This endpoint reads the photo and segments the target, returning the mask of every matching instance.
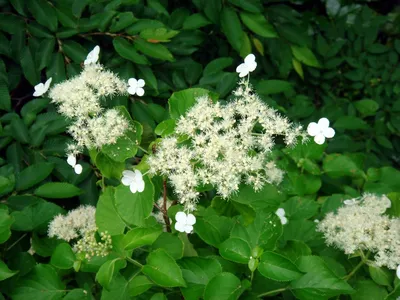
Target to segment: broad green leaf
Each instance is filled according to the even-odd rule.
[[[32,86],[33,86],[37,85],[40,81],[40,77],[36,67],[35,64],[31,51],[29,47],[26,47],[22,50],[20,62],[25,77],[29,82]]]
[[[13,276],[18,273],[18,271],[14,271],[10,270],[6,264],[1,260],[0,261],[0,281],[2,281]]]
[[[386,286],[391,286],[393,281],[393,272],[390,271],[384,267],[379,267],[371,265],[368,266],[371,277],[376,284]]]
[[[110,285],[114,276],[120,269],[125,268],[126,264],[126,260],[124,260],[120,258],[115,258],[117,259],[109,260],[102,265],[99,270],[96,274],[96,279],[100,284],[102,286],[108,290],[110,289]]]
[[[204,300],[229,300],[238,299],[242,291],[241,288],[241,282],[233,273],[224,272],[217,275],[210,280],[206,286],[204,292]]]
[[[7,111],[11,110],[11,100],[8,88],[5,82],[1,79],[0,80],[0,110],[4,110]]]
[[[158,237],[162,232],[162,230],[160,226],[154,226],[156,227],[146,228],[142,228],[138,227],[131,230],[124,236],[123,241],[124,249],[127,250],[133,250],[133,249],[147,245],[152,245],[153,243]]]
[[[157,284],[163,287],[171,287],[186,286],[185,280],[183,279],[181,270],[175,261],[165,250],[161,249],[157,249],[149,254],[146,260],[147,264],[143,267],[142,272],[146,275]]]
[[[154,130],[155,134],[156,134],[163,137],[167,136],[173,133],[176,125],[176,121],[173,119],[169,119],[164,121],[163,121],[157,125],[157,126]]]
[[[103,232],[107,231],[111,235],[116,235],[124,233],[125,227],[125,222],[121,218],[115,208],[114,203],[114,192],[116,190],[112,187],[107,187],[103,193],[99,198],[96,208],[96,223],[99,232]]]
[[[358,130],[362,130],[367,129],[369,128],[368,124],[363,120],[354,116],[340,116],[336,121],[333,127],[336,129]]]
[[[129,283],[128,289],[129,291],[129,295],[132,297],[139,295],[145,292],[149,289],[154,285],[152,281],[149,280],[146,276],[140,275],[132,279]]]
[[[291,195],[298,195],[302,196],[316,193],[320,189],[322,184],[320,176],[316,176],[306,173],[301,173],[296,170],[288,171],[281,186],[285,188],[287,193]]]
[[[221,243],[228,238],[230,230],[233,224],[233,220],[229,218],[221,216],[214,215],[210,216],[206,216],[201,218],[197,218],[194,226],[195,232],[200,238],[208,244],[218,248]]]
[[[171,62],[174,61],[174,57],[166,47],[160,44],[148,42],[142,39],[136,39],[134,42],[134,47],[141,52],[146,55],[154,58]]]
[[[379,109],[379,105],[376,101],[369,99],[362,99],[364,100],[360,100],[353,103],[356,108],[361,114],[363,116],[370,116],[375,115],[376,111]]]
[[[312,254],[312,252],[309,246],[305,243],[301,241],[292,240],[288,240],[290,241],[287,241],[284,247],[278,250],[280,254],[282,254],[288,258],[293,262],[295,262],[299,257],[304,256],[308,256]]]
[[[10,216],[7,209],[4,209],[0,208],[0,244],[1,244],[8,240],[11,235],[11,229],[10,231],[11,226],[14,221],[14,217]]]
[[[354,300],[370,300],[385,299],[388,294],[387,290],[383,287],[379,286],[372,281],[370,280],[359,280],[354,284],[354,288],[356,291],[355,293],[351,295],[351,299]]]
[[[317,68],[321,67],[321,66],[317,59],[311,50],[305,46],[301,47],[300,46],[292,45],[291,48],[292,52],[294,56],[298,61],[303,63],[306,65],[313,67],[317,67]]]
[[[154,191],[154,187],[148,176],[144,176],[143,179],[145,183],[145,188],[143,192],[132,193],[128,186],[119,185],[115,190],[115,207],[117,212],[124,222],[129,224],[133,224],[139,226],[144,225],[144,220],[151,214],[153,207]]]
[[[203,74],[205,75],[209,75],[221,72],[224,69],[232,65],[233,61],[233,59],[229,57],[220,57],[209,62],[204,69]]]
[[[183,259],[179,260],[179,264],[182,270],[183,277],[187,283],[187,287],[181,289],[182,293],[186,299],[197,299],[203,297],[204,289],[208,282],[216,275],[222,272],[222,268],[220,263],[216,259],[212,258],[196,257],[184,257]]]
[[[240,187],[238,192],[233,195],[230,199],[230,201],[238,202],[239,203],[248,205],[255,209],[270,209],[270,211],[275,211],[278,207],[281,202],[284,198],[282,194],[277,189],[275,186],[269,184],[265,184],[263,188],[259,191],[255,191],[252,186],[243,184]]]
[[[323,169],[326,174],[332,178],[336,178],[345,176],[356,177],[365,177],[364,173],[354,161],[349,156],[341,154],[329,154],[324,158],[323,163]]]
[[[92,298],[91,292],[90,292],[87,290],[79,288],[77,288],[69,291],[67,295],[62,299],[65,300],[91,300]]]
[[[54,33],[57,29],[58,22],[57,17],[56,10],[55,12],[54,6],[50,5],[48,1],[42,0],[28,0],[28,7],[30,11],[33,15],[38,23],[46,27],[52,31]]]
[[[263,37],[268,38],[274,38],[278,37],[278,36],[274,28],[266,19],[262,14],[256,13],[241,12],[240,17],[244,24],[253,32]]]
[[[50,263],[54,266],[59,269],[71,269],[73,266],[76,258],[74,253],[71,247],[68,243],[60,243],[55,249],[51,257],[51,259]]]
[[[235,50],[239,53],[242,46],[244,33],[238,16],[235,10],[227,6],[225,6],[222,10],[220,18],[221,18],[221,24],[222,30],[226,36],[228,41]]]
[[[66,79],[65,68],[64,59],[63,55],[59,52],[52,54],[50,61],[46,69],[46,74],[47,78],[53,77],[52,78],[52,84],[58,83]]]
[[[289,221],[285,226],[284,235],[284,239],[287,240],[297,240],[305,242],[308,242],[316,238],[317,234],[317,233],[315,229],[316,227],[316,223],[312,221],[301,219],[303,220],[289,220]]]
[[[77,63],[80,63],[84,61],[88,53],[88,51],[80,44],[74,41],[67,40],[62,43],[63,50],[67,56]]]
[[[303,275],[298,269],[295,264],[294,264],[287,258],[279,254],[269,251],[262,253],[260,263],[258,269],[261,274],[266,277],[273,280],[280,281],[291,281],[297,279]]]
[[[120,12],[122,13],[118,13],[113,19],[110,28],[110,32],[119,32],[131,25],[137,20],[134,16],[132,12]]]
[[[29,188],[39,183],[48,177],[51,173],[54,167],[54,163],[42,162],[31,165],[18,174],[16,178],[16,190],[24,190]]]
[[[186,19],[183,24],[183,29],[186,30],[194,30],[205,26],[211,24],[211,22],[205,17],[200,13],[195,13],[186,18]]]
[[[173,119],[179,119],[179,117],[184,115],[191,107],[195,105],[196,101],[196,98],[207,95],[214,101],[218,100],[218,95],[214,93],[204,89],[200,88],[191,88],[178,92],[174,92],[168,101],[170,114]]]
[[[103,288],[101,295],[101,300],[128,300],[132,299],[129,295],[129,283],[125,278],[125,277],[118,273],[117,273],[110,283],[109,289]],[[77,0],[80,1],[82,0]]]
[[[292,84],[286,81],[280,80],[262,80],[257,84],[256,89],[258,93],[267,95],[272,94],[280,93],[293,90]]]
[[[101,152],[96,155],[95,161],[96,167],[100,170],[102,175],[108,178],[115,178],[119,179],[122,177],[122,173],[125,169],[125,163],[123,162],[116,161],[112,159],[107,155]]]
[[[282,205],[284,209],[286,214],[291,220],[304,219],[308,219],[316,215],[319,207],[318,203],[315,201],[314,197],[308,197],[304,196],[302,197],[296,196],[291,198]]]
[[[80,195],[82,192],[82,190],[78,188],[74,185],[64,182],[50,182],[42,185],[37,188],[34,192],[34,194],[40,197],[56,199],[67,198],[69,198]]]
[[[18,281],[17,286],[13,290],[11,296],[12,299],[19,300],[33,299],[42,300],[57,300],[62,299],[66,292],[65,285],[61,280],[55,270],[49,265],[42,264],[38,264],[28,276]]]
[[[228,260],[239,263],[243,264],[247,264],[250,258],[251,254],[251,250],[249,244],[245,240],[238,238],[229,238],[219,245],[219,252],[222,257]]]
[[[292,61],[293,67],[298,75],[304,80],[304,73],[302,65],[299,61],[293,58]]]
[[[137,52],[134,46],[129,42],[122,38],[118,37],[113,40],[113,44],[116,51],[120,56],[133,62],[137,64],[147,65],[149,62],[147,58],[145,56],[138,53]]]
[[[149,28],[145,29],[140,32],[140,37],[145,40],[152,43],[163,42],[169,42],[171,38],[175,36],[180,32],[175,30],[170,30],[164,27],[160,27],[162,28]]]
[[[175,259],[179,259],[182,258],[184,250],[184,243],[179,237],[168,232],[162,232],[154,242],[152,245],[152,249],[163,249]]]
[[[241,8],[246,11],[253,13],[260,13],[264,11],[263,7],[260,0],[248,0],[244,1],[238,0],[229,0],[230,3]]]
[[[55,204],[41,200],[40,201],[32,205],[26,207],[20,211],[15,211],[10,214],[15,220],[11,228],[17,231],[38,231],[39,233],[43,233],[47,232],[48,222],[52,220],[56,215],[63,213],[63,209]]]

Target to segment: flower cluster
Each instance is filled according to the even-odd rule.
[[[83,253],[88,260],[93,256],[106,256],[111,249],[111,236],[106,232],[100,233],[100,241],[96,241],[96,235],[97,229],[95,221],[95,215],[96,209],[92,206],[82,206],[70,211],[66,216],[59,214],[50,222],[48,230],[48,237],[55,237],[69,242],[73,240],[77,240],[73,248],[74,251],[78,253]]]
[[[379,196],[372,194],[364,194],[361,198],[345,201],[345,206],[338,209],[337,213],[328,213],[324,219],[318,223],[317,230],[323,233],[328,245],[334,245],[348,254],[352,254],[358,251],[369,251],[375,255],[374,259],[377,266],[386,266],[391,269],[396,269],[400,262],[400,219],[396,218],[390,218],[383,213],[391,206],[391,201],[385,196]]]
[[[246,80],[242,80],[234,93],[235,99],[227,104],[214,103],[208,96],[203,96],[196,99],[196,104],[183,116],[177,121],[175,133],[163,139],[156,148],[156,153],[148,158],[150,168],[149,172],[153,174],[158,173],[168,177],[179,199],[180,203],[184,204],[186,211],[194,211],[199,193],[195,189],[200,185],[212,184],[223,198],[227,198],[239,189],[239,185],[244,182],[253,186],[255,190],[260,190],[265,183],[280,184],[284,173],[277,168],[270,155],[274,144],[274,137],[280,135],[288,146],[294,145],[300,135],[306,140],[306,135],[301,126],[294,126],[286,118],[282,117],[273,109],[267,106],[253,91]]]

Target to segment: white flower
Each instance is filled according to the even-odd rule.
[[[275,213],[280,219],[280,220],[282,224],[283,225],[287,224],[288,221],[286,217],[285,216],[285,210],[282,208],[278,208],[278,209]]]
[[[399,265],[396,270],[396,274],[399,279],[400,279],[400,265]]]
[[[131,77],[128,81],[129,86],[127,91],[128,91],[129,94],[133,95],[137,94],[138,96],[142,96],[144,95],[144,91],[143,87],[145,86],[145,81],[142,79],[136,80],[138,79],[132,78]]]
[[[344,204],[350,206],[356,205],[358,202],[356,199],[347,199],[349,200],[344,200]]]
[[[93,50],[89,52],[89,53],[86,58],[84,62],[84,65],[94,64],[97,63],[97,62],[99,58],[100,48],[99,46],[95,46]]]
[[[53,78],[49,78],[44,84],[42,83],[38,83],[40,84],[35,85],[34,90],[35,88],[35,93],[34,91],[33,96],[38,97],[46,93],[48,90],[50,86],[52,79]]]
[[[244,60],[244,63],[240,64],[236,69],[236,72],[239,73],[239,77],[243,77],[247,75],[251,72],[255,70],[257,66],[257,64],[255,61],[255,55],[253,54],[248,54]]]
[[[142,174],[139,170],[135,170],[134,172],[129,170],[125,170],[122,174],[123,174],[121,181],[125,186],[130,186],[130,189],[132,193],[141,192],[143,192],[145,185]]]
[[[333,128],[329,127],[329,120],[326,118],[322,118],[317,122],[319,123],[311,122],[308,126],[307,131],[310,136],[314,136],[314,140],[316,143],[321,145],[325,142],[325,138],[332,138],[335,134],[335,132]]]
[[[182,232],[191,233],[193,230],[193,226],[196,222],[196,219],[194,215],[193,214],[189,214],[187,215],[183,212],[178,212],[175,216],[176,221],[175,225],[175,229],[180,232]]]
[[[81,174],[83,169],[82,166],[82,165],[76,163],[76,157],[73,155],[69,155],[67,158],[67,163],[74,168],[75,173],[77,174]]]

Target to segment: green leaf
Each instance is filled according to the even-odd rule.
[[[14,271],[10,270],[6,264],[1,260],[0,261],[0,281],[2,281],[13,276],[18,273],[18,271]]]
[[[129,283],[128,289],[129,291],[129,295],[132,297],[139,295],[145,292],[153,286],[153,282],[149,280],[146,276],[141,275],[134,277]]]
[[[40,300],[57,300],[62,299],[66,292],[65,290],[65,286],[61,280],[58,276],[56,272],[51,266],[42,264],[37,264],[28,276],[23,279],[18,281],[17,286],[12,291],[11,298],[17,300],[35,299]]]
[[[119,13],[114,17],[110,26],[110,32],[119,32],[131,25],[137,20],[134,16],[132,12],[123,12]]]
[[[393,280],[393,272],[392,272],[387,269],[383,267],[379,267],[371,265],[368,266],[371,277],[374,281],[376,283],[379,285],[387,286],[391,287]]]
[[[66,79],[65,68],[64,59],[63,55],[59,52],[55,53],[51,56],[51,59],[47,67],[46,72],[47,78],[53,77],[52,78],[52,84],[58,83]]]
[[[175,259],[179,259],[182,258],[184,250],[184,243],[179,237],[168,232],[162,232],[154,242],[152,245],[152,249],[163,249]]]
[[[219,245],[219,252],[222,257],[228,260],[239,263],[243,264],[247,264],[250,258],[251,254],[251,250],[249,245],[245,240],[238,238],[229,238]]]
[[[35,18],[38,23],[46,27],[52,31],[53,33],[57,30],[58,21],[56,12],[53,6],[50,5],[48,1],[42,0],[28,0],[28,8]]]
[[[208,244],[218,248],[221,243],[228,238],[230,229],[231,229],[233,221],[232,219],[226,217],[214,215],[206,216],[202,218],[197,218],[195,226],[194,225],[195,232],[200,238]]]
[[[60,243],[55,249],[51,257],[51,259],[50,263],[54,266],[59,269],[71,269],[73,266],[76,258],[74,253],[71,247],[68,243]]]
[[[11,109],[11,99],[8,88],[5,82],[1,79],[0,80],[0,110],[10,111]]]
[[[96,167],[100,170],[102,175],[108,178],[115,178],[119,179],[122,177],[122,173],[125,169],[125,164],[126,163],[122,162],[115,161],[112,159],[107,155],[101,152],[96,155],[95,161]]]
[[[16,178],[16,190],[24,190],[29,188],[39,183],[45,179],[50,175],[54,168],[54,163],[41,162],[31,165],[18,174]]]
[[[306,65],[313,67],[317,67],[317,68],[321,67],[321,66],[317,59],[311,50],[305,46],[302,47],[294,45],[291,45],[291,49],[294,56],[298,61],[303,63]]]
[[[170,119],[163,121],[157,125],[157,126],[154,130],[155,134],[159,135],[163,137],[167,136],[173,133],[175,129],[176,123],[177,122],[173,119]]]
[[[78,288],[77,288],[69,291],[67,295],[62,299],[65,300],[91,300],[92,298],[90,291],[84,289]]]
[[[168,49],[164,46],[160,44],[154,43],[150,43],[142,39],[136,39],[134,43],[134,47],[145,55],[158,59],[171,62],[175,60],[173,56]]]
[[[74,41],[68,40],[67,40],[63,42],[62,46],[64,53],[76,63],[80,63],[84,61],[88,53],[86,49],[80,44]]]
[[[67,198],[69,198],[80,195],[82,193],[81,189],[78,188],[74,185],[64,182],[51,182],[43,184],[34,191],[34,194],[40,197],[56,199]]]
[[[101,300],[130,300],[129,293],[129,283],[125,278],[125,277],[118,273],[117,272],[113,279],[112,277],[112,279],[108,290],[104,288],[101,294]],[[77,0],[80,1],[82,0]]]
[[[225,34],[228,41],[237,52],[239,52],[242,46],[244,33],[238,16],[234,9],[226,6],[222,9],[221,16],[221,24],[222,30]]]
[[[315,201],[314,197],[302,197],[296,196],[291,198],[282,205],[284,209],[286,214],[291,220],[300,219],[308,219],[316,215],[319,207],[318,203]]]
[[[111,282],[116,273],[121,269],[126,267],[126,261],[120,258],[115,258],[117,259],[109,260],[102,265],[99,270],[96,274],[96,281],[100,283],[100,285],[109,290]]]
[[[178,92],[174,92],[168,101],[170,114],[173,119],[178,119],[185,114],[187,110],[194,106],[196,102],[196,98],[203,96],[208,96],[214,101],[218,100],[218,95],[214,93],[204,89],[200,88],[191,88]]]
[[[323,164],[323,169],[326,174],[332,178],[336,178],[345,176],[356,177],[366,177],[365,173],[358,166],[349,156],[341,154],[330,154],[324,157]]]
[[[208,283],[205,288],[204,295],[204,300],[229,300],[238,299],[242,292],[241,287],[241,282],[233,273],[224,272],[217,275],[211,279]]]
[[[149,63],[148,59],[144,56],[138,53],[137,52],[134,46],[129,42],[122,38],[118,37],[113,40],[113,44],[116,51],[120,56],[133,62],[137,64],[147,65]]]
[[[369,99],[362,99],[364,100],[360,100],[353,103],[356,109],[360,112],[362,116],[370,116],[375,115],[376,112],[379,108],[379,104],[373,100]]]
[[[176,36],[179,32],[180,31],[166,29],[168,28],[160,27],[162,28],[147,28],[141,31],[139,36],[143,39],[153,43],[160,42],[169,42],[172,37]]]
[[[286,81],[280,80],[260,80],[256,87],[257,92],[260,94],[266,95],[280,93],[293,90],[292,84]]]
[[[373,281],[369,280],[360,280],[356,282],[355,281],[354,288],[356,291],[355,293],[351,295],[351,299],[354,300],[368,300],[387,299],[385,298],[388,294],[387,290],[383,287],[376,285]]]
[[[263,37],[268,38],[274,38],[278,37],[278,36],[274,28],[266,19],[262,14],[258,13],[254,13],[240,12],[240,17],[244,24],[253,32]]]
[[[186,18],[183,24],[183,29],[186,30],[194,30],[205,26],[211,24],[211,22],[205,17],[200,13],[195,13]]]
[[[111,235],[116,235],[124,233],[125,227],[125,222],[121,218],[115,208],[114,203],[114,187],[107,187],[103,193],[99,198],[96,208],[96,223],[99,232],[103,232],[107,231]]]
[[[155,226],[157,227],[146,228],[142,228],[138,227],[128,231],[124,237],[122,242],[125,250],[133,250],[133,249],[147,245],[152,245],[153,243],[158,237],[162,232],[162,230],[160,226]]]
[[[29,82],[33,86],[37,85],[40,81],[40,77],[36,67],[35,64],[31,51],[29,47],[26,47],[22,50],[20,62],[25,77]]]
[[[11,226],[14,221],[14,219],[13,217],[9,215],[8,210],[5,208],[0,208],[0,244],[1,244],[8,240],[11,235],[11,229],[10,231]]]
[[[293,262],[295,262],[299,257],[303,256],[307,256],[311,255],[312,252],[309,246],[305,243],[301,241],[297,241],[293,240],[293,241],[290,240],[286,242],[285,247],[279,249],[279,253],[283,254]]]
[[[232,65],[233,61],[233,59],[229,57],[221,57],[216,59],[215,59],[208,63],[204,69],[203,74],[206,75],[210,75],[221,72],[224,69]]]
[[[151,252],[146,259],[147,263],[142,269],[142,273],[146,275],[157,284],[163,287],[171,287],[184,286],[186,285],[185,281],[182,276],[182,271],[176,263],[174,259],[163,249],[158,249]]]
[[[279,254],[269,251],[262,253],[260,263],[258,269],[263,276],[276,281],[291,281],[299,278],[303,275],[294,264],[287,258]]]
[[[154,187],[148,176],[144,176],[143,179],[145,183],[145,188],[143,192],[132,193],[128,186],[119,185],[115,190],[115,207],[120,217],[128,224],[133,224],[139,226],[144,225],[144,220],[151,214],[153,207],[154,191]]]
[[[340,116],[336,121],[333,127],[336,129],[358,130],[368,129],[369,127],[367,123],[363,120],[354,116]]]
[[[248,0],[244,1],[238,0],[229,0],[229,2],[236,6],[237,6],[249,12],[254,13],[260,13],[264,10],[262,5],[260,2],[260,0]]]

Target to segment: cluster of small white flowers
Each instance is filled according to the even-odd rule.
[[[73,248],[75,252],[84,253],[87,259],[94,255],[103,256],[107,255],[111,247],[111,237],[105,232],[100,234],[101,241],[97,243],[95,236],[97,229],[95,221],[95,216],[96,208],[88,205],[89,206],[81,206],[71,211],[66,215],[58,215],[50,222],[48,230],[48,237],[55,237],[69,242],[72,240],[77,239],[77,241]]]
[[[199,97],[196,104],[183,116],[178,120],[174,134],[163,139],[156,148],[156,153],[149,157],[150,174],[159,173],[168,177],[181,203],[185,205],[185,211],[194,211],[199,193],[196,190],[196,186],[210,184],[216,188],[219,195],[226,198],[238,190],[241,181],[253,185],[255,190],[260,190],[265,183],[280,184],[284,173],[276,167],[270,156],[274,142],[274,137],[278,135],[283,136],[285,142],[289,147],[296,143],[299,136],[306,140],[306,135],[301,126],[294,126],[285,118],[281,116],[273,109],[267,106],[253,91],[246,80],[242,80],[234,92],[235,100],[225,105],[215,103],[207,96]],[[180,142],[180,137],[186,137],[191,141]]]
[[[345,206],[338,209],[337,213],[328,213],[323,220],[318,223],[317,230],[323,233],[328,245],[334,245],[348,254],[354,254],[357,250],[368,251],[375,254],[374,259],[377,266],[386,266],[391,269],[396,269],[400,262],[400,219],[396,218],[390,218],[383,213],[391,206],[391,201],[385,196],[379,196],[372,194],[364,194],[362,197],[345,202]]]

